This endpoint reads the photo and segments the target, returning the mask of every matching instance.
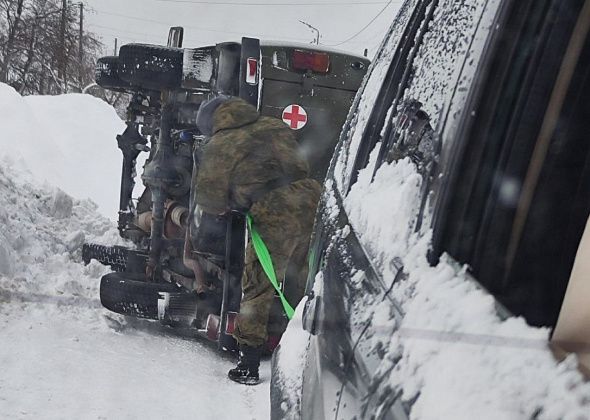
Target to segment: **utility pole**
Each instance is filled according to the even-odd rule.
[[[115,38],[114,41],[114,50],[113,55],[116,56],[118,55],[118,38]]]
[[[60,60],[58,68],[58,77],[63,84],[62,89],[65,89],[67,92],[66,71],[66,63],[67,57],[65,41],[66,24],[67,14],[67,0],[62,0],[62,10],[60,26],[60,33],[59,44],[60,50],[59,54]]]
[[[83,66],[83,31],[84,9],[84,5],[81,1],[79,4],[80,11],[79,12],[80,16],[79,31],[79,58],[78,56],[79,62],[79,81],[80,89],[82,89],[83,83],[83,73],[84,75]]]

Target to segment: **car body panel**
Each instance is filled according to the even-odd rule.
[[[496,369],[507,375],[506,367],[516,360],[541,366],[548,360],[547,344],[542,331],[529,329],[521,320],[516,320],[483,289],[468,271],[449,256],[444,254],[433,268],[426,261],[432,234],[433,211],[441,196],[448,191],[442,184],[456,163],[456,152],[463,147],[465,126],[473,123],[478,115],[474,99],[480,92],[481,74],[490,74],[489,55],[498,52],[497,34],[516,2],[509,0],[468,0],[461,2],[446,0],[426,2],[408,0],[404,4],[373,63],[351,109],[330,168],[315,227],[308,292],[313,288],[315,274],[319,271],[323,284],[320,304],[324,313],[337,306],[339,324],[330,328],[343,333],[333,338],[318,327],[311,339],[316,343],[307,354],[312,360],[326,360],[305,367],[302,400],[304,418],[381,418],[404,419],[424,415],[430,418],[462,418],[471,412],[469,393],[473,392],[492,413],[509,413],[501,399],[487,398],[485,390],[467,388],[480,369],[492,384],[502,384],[503,379],[494,377]],[[344,363],[347,374],[336,383],[330,383],[329,396],[322,395],[322,374],[332,375],[334,360]],[[418,361],[440,353],[442,361],[451,361],[450,366],[427,366],[433,385],[420,382],[425,375]],[[543,403],[536,399],[534,408],[526,401],[509,401],[524,418],[536,417],[543,409]],[[463,356],[466,364],[465,384],[444,382],[456,374],[449,371]],[[426,138],[433,152],[424,159],[424,150],[398,147],[405,141],[413,142],[415,137]],[[432,388],[443,384],[449,386],[449,402],[430,399]],[[320,400],[327,398],[332,409],[333,388],[341,386],[336,411],[325,410]],[[442,319],[421,318],[420,309],[445,314]],[[346,350],[345,358],[333,355],[333,345]],[[496,333],[501,337],[477,335],[478,328]],[[502,336],[502,332],[527,337],[521,341]],[[473,320],[465,320],[455,306],[473,315]],[[560,376],[559,368],[549,362],[551,375]],[[528,359],[522,347],[540,352]],[[419,113],[422,124],[406,123]],[[314,304],[309,304],[307,318],[314,318]],[[420,127],[420,136],[415,136],[414,127]],[[435,300],[431,290],[441,293]],[[409,104],[418,104],[411,113]],[[512,385],[504,383],[509,393]],[[396,147],[403,152],[391,153]]]

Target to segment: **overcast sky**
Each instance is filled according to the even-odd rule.
[[[362,53],[365,48],[369,48],[369,58],[373,55],[401,4],[402,0],[254,0],[86,0],[85,25],[87,29],[99,35],[108,49],[105,53],[112,54],[116,37],[120,47],[122,43],[140,42],[166,44],[169,26],[185,26],[184,47],[209,45],[225,41],[238,40],[243,36],[251,36],[263,39],[292,41],[310,43],[314,38],[314,33],[299,21],[304,21],[320,30],[321,37],[320,44],[358,53]]]

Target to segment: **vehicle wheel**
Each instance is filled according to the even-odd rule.
[[[119,53],[119,73],[122,79],[137,87],[157,91],[178,89],[181,85],[183,70],[183,49],[144,44],[128,44],[121,47]]]
[[[182,290],[179,287],[170,283],[154,283],[145,281],[145,275],[141,274],[123,273],[113,272],[102,277],[100,288],[100,299],[103,306],[111,311],[122,314],[136,317],[158,320],[158,300],[160,292],[178,292]]]
[[[121,92],[128,92],[133,90],[131,84],[121,78],[119,74],[119,57],[115,56],[107,56],[98,58],[95,71],[95,82],[104,89]]]

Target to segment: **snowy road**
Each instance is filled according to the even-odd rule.
[[[226,379],[226,371],[232,367],[232,360],[222,357],[211,347],[198,341],[174,336],[153,323],[139,322],[132,326],[119,325],[117,321],[110,321],[102,309],[62,305],[52,298],[48,303],[2,303],[0,311],[0,366],[4,367],[0,380],[0,412],[3,418],[18,419],[34,418],[135,419],[196,419],[259,419],[268,417],[269,410],[268,393],[269,376],[268,361],[263,366],[264,383],[257,387],[240,386]]]
[[[46,302],[28,303],[6,302],[6,293],[0,299],[0,365],[3,371],[0,377],[0,413],[3,418],[18,419],[34,418],[55,419],[71,418],[98,419],[237,419],[260,419],[269,417],[269,362],[264,363],[262,374],[264,383],[256,387],[244,387],[227,380],[225,375],[234,362],[221,356],[210,346],[197,340],[178,337],[156,324],[145,321],[122,325],[101,309],[84,307],[90,302],[83,299],[78,302],[49,297]],[[99,306],[96,300],[92,306]]]

